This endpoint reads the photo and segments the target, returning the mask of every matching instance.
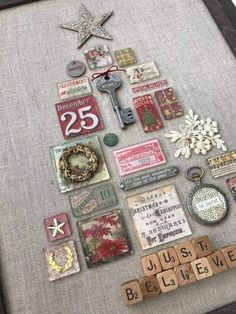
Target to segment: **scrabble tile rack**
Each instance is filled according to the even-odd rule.
[[[204,279],[223,272],[229,269],[236,267],[236,243],[216,250],[214,249],[210,240],[207,236],[201,236],[191,240],[179,243],[174,247],[170,247],[142,257],[140,261],[144,276],[124,283],[120,286],[123,294],[126,305],[132,305],[161,294],[162,293],[167,293],[178,288]]]

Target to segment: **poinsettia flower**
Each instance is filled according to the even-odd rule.
[[[117,215],[112,215],[108,216],[103,216],[96,219],[97,221],[106,225],[109,224],[112,226],[113,225],[117,227],[118,225],[118,219]]]
[[[120,255],[128,250],[128,245],[127,247],[126,239],[123,237],[116,240],[111,240],[107,239],[103,240],[97,249],[98,254],[103,258],[109,258]]]
[[[112,230],[108,227],[104,227],[97,225],[93,224],[91,228],[83,231],[83,237],[86,239],[90,237],[95,238],[102,238],[104,236],[108,235],[111,231]]]

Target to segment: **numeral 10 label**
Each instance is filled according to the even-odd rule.
[[[56,104],[56,108],[61,128],[64,138],[67,139],[75,136],[88,134],[92,132],[98,131],[104,129],[104,125],[101,119],[101,116],[95,97],[90,95],[90,96],[81,97],[76,99],[74,99]]]

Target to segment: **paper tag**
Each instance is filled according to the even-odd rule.
[[[65,100],[69,99],[74,98],[88,94],[89,94],[92,92],[90,84],[88,78],[84,77],[82,78],[80,78],[64,82],[60,83],[57,84],[57,85],[59,96],[61,100]]]
[[[154,89],[162,87],[166,85],[168,85],[168,81],[166,80],[162,80],[160,81],[156,81],[158,82],[151,83],[144,85],[132,88],[132,92],[135,93],[141,93],[151,89]]]
[[[132,173],[142,170],[146,169],[166,163],[166,158],[157,139],[154,139],[149,141],[137,144],[124,148],[117,150],[113,151],[118,167],[121,176]]]
[[[133,99],[134,104],[143,128],[144,132],[150,132],[158,130],[164,127],[160,116],[156,108],[152,97],[150,93],[146,95],[140,96]]]
[[[145,250],[186,236],[192,234],[186,218],[178,196],[174,186],[170,185],[131,197],[127,198],[128,205],[131,209],[134,222],[142,249]]]
[[[139,83],[144,81],[159,77],[161,75],[160,74],[155,63],[152,61],[153,62],[149,62],[130,67],[126,69],[126,74],[131,84]]]
[[[88,134],[97,131],[105,129],[103,123],[101,120],[101,114],[97,105],[95,97],[90,95],[91,96],[86,96],[60,103],[56,104],[56,108],[58,117],[63,135],[65,139],[70,138],[75,136]]]

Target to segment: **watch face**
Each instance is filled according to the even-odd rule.
[[[228,210],[227,201],[223,193],[216,187],[212,185],[205,184],[200,186],[195,187],[188,197],[187,202],[188,209],[190,213],[199,223],[211,225],[211,224],[215,224],[220,222],[224,219],[226,215]]]

